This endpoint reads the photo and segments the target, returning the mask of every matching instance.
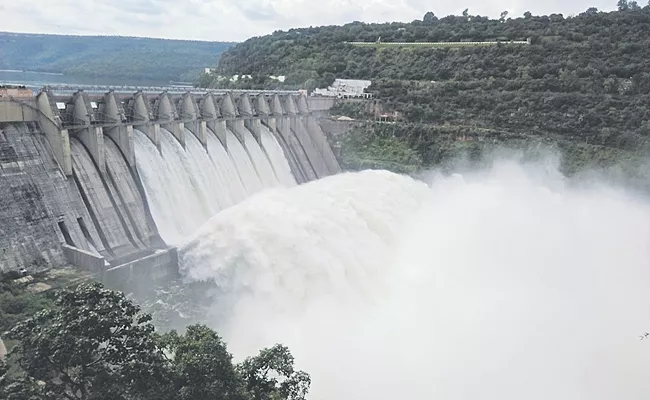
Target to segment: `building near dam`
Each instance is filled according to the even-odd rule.
[[[372,98],[372,93],[366,92],[367,89],[371,86],[372,82],[368,80],[337,79],[335,80],[330,87],[324,88],[318,88],[313,91],[314,96],[332,97],[341,98],[361,98],[368,99]]]
[[[4,362],[7,354],[7,350],[2,339],[0,337],[0,362]]]
[[[0,272],[26,270],[30,272],[70,264],[97,274],[104,280],[122,282],[140,274],[156,278],[175,273],[177,261],[176,246],[181,243],[213,215],[264,189],[297,185],[340,172],[340,167],[310,106],[311,99],[299,92],[232,91],[142,90],[43,88],[37,95],[0,96]],[[315,102],[315,107],[322,111],[324,106]]]

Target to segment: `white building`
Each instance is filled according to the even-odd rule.
[[[7,354],[7,350],[1,338],[0,341],[0,362],[4,361],[5,358]]]
[[[252,75],[235,75],[229,80],[232,82],[236,82],[240,80],[240,79],[243,80],[248,79],[248,80],[252,79]]]
[[[228,80],[232,82],[235,82],[241,79],[252,79],[252,75],[233,75],[232,77],[228,77],[219,75],[217,78],[220,81]],[[272,80],[278,81],[282,83],[286,81],[286,76],[282,75],[277,76],[268,76]],[[205,74],[212,74],[216,72],[216,68],[204,68]]]
[[[372,83],[371,81],[367,80],[336,79],[333,84],[326,89],[315,89],[312,95],[343,98],[372,98],[372,94],[364,92]]]

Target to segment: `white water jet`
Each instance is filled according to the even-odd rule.
[[[251,133],[248,129],[244,129],[243,134],[245,147],[248,151],[251,157],[253,164],[264,187],[269,188],[278,187],[280,183],[270,162],[266,154],[262,149]]]
[[[232,131],[227,128],[226,137],[227,150],[237,168],[237,170],[246,189],[249,195],[260,191],[264,189],[264,186],[248,154],[242,144]]]
[[[146,135],[138,130],[134,130],[134,142],[137,168],[143,184],[152,215],[162,238],[169,244],[175,244],[181,242],[185,237],[193,232],[212,215],[209,209],[205,208],[203,202],[199,199],[200,195],[197,191],[197,185],[192,183],[192,177],[188,175],[186,168],[183,164],[183,160],[174,149],[174,144],[168,140],[176,141],[169,133],[161,132],[161,147],[164,157]]]
[[[296,357],[297,364],[312,375],[311,399],[491,399],[497,400],[534,399],[645,399],[650,391],[650,347],[638,338],[650,325],[647,315],[650,302],[650,206],[619,191],[600,187],[575,189],[552,176],[541,177],[507,162],[482,175],[437,178],[429,188],[406,177],[375,171],[338,175],[293,188],[266,191],[220,213],[198,231],[181,253],[183,270],[189,280],[215,279],[223,292],[213,309],[228,318],[207,321],[224,335],[237,358],[255,354],[258,349],[279,342],[287,344]]]
[[[234,202],[229,195],[229,189],[226,182],[218,172],[206,150],[198,139],[194,135],[191,131],[185,128],[185,135],[186,149],[183,153],[188,162],[192,167],[192,174],[195,176],[200,188],[201,192],[206,200],[212,216],[222,209],[234,204]]]
[[[160,128],[160,142],[162,157],[168,163],[167,168],[172,170],[172,173],[176,175],[178,179],[186,181],[185,187],[190,191],[192,200],[192,206],[198,208],[203,219],[209,218],[217,212],[219,207],[215,199],[210,199],[206,189],[206,178],[204,177],[203,166],[199,163],[194,155],[188,153],[168,129]],[[188,230],[196,230],[201,225],[192,225]],[[177,188],[170,186],[167,190],[177,190]],[[189,142],[192,138],[187,138]]]
[[[232,132],[228,132],[226,141],[230,144],[228,153],[213,132],[207,134],[207,150],[189,130],[185,129],[184,134],[186,148],[183,148],[176,138],[165,129],[161,129],[160,138],[160,152],[144,133],[135,130],[134,137],[137,167],[140,173],[155,222],[162,237],[169,245],[177,245],[181,243],[211,217],[221,210],[238,203],[250,195],[260,191],[265,187],[274,187],[279,186],[274,170],[266,155],[249,132],[245,143],[250,147],[254,162],[264,177],[263,184],[248,153]]]
[[[276,138],[270,130],[266,126],[262,125],[261,128],[261,143],[264,150],[268,156],[272,166],[281,184],[287,187],[291,187],[296,185],[296,181],[294,177],[289,164],[281,147]]]
[[[229,193],[234,205],[247,197],[247,192],[242,182],[236,167],[231,158],[219,140],[213,132],[209,131],[207,135],[208,153],[216,169],[222,176],[225,182],[225,189]]]

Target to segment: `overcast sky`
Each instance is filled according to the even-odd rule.
[[[460,15],[465,8],[469,8],[470,14],[496,17],[506,9],[511,15],[518,16],[528,10],[537,15],[559,12],[566,15],[579,13],[593,6],[601,10],[613,10],[617,0],[467,0],[463,1],[441,0],[0,0],[1,31],[48,33],[122,35],[223,41],[241,41],[252,36],[267,34],[279,29],[346,23],[356,20],[367,22],[406,21],[422,18],[425,12],[432,11],[440,17],[451,14]]]

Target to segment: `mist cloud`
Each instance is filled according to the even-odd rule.
[[[650,345],[638,337],[650,327],[647,312],[650,301],[650,204],[626,191],[609,187],[606,183],[573,185],[557,171],[555,158],[531,165],[502,160],[486,170],[430,178],[430,188],[405,177],[383,172],[366,172],[333,176],[290,189],[260,193],[214,216],[182,250],[183,270],[189,280],[215,279],[221,294],[203,321],[220,330],[238,359],[253,354],[258,348],[282,342],[290,347],[300,367],[313,375],[311,399],[349,398],[358,400],[427,399],[545,400],[644,399],[650,391],[647,371],[650,366]]]

